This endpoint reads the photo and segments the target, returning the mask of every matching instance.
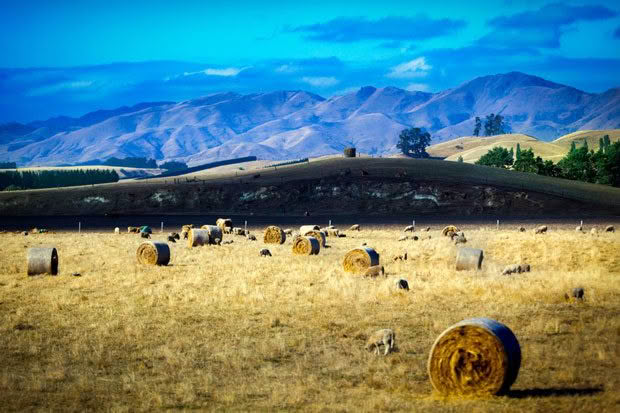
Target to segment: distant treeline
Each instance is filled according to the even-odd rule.
[[[88,170],[65,170],[29,171],[12,171],[0,172],[0,190],[8,190],[33,189],[61,187],[96,184],[116,182],[120,179],[115,170]]]
[[[16,163],[14,162],[0,162],[0,169],[16,169],[17,167]]]
[[[309,162],[309,159],[307,158],[303,158],[301,159],[283,162],[266,166],[264,168],[276,167],[281,166],[291,165],[301,163],[305,163]]]
[[[150,159],[139,157],[129,157],[121,159],[114,157],[112,157],[107,160],[103,162],[103,165],[109,166],[122,167],[145,168],[154,169],[158,168],[157,164],[155,159]]]
[[[181,170],[171,171],[165,172],[159,175],[148,178],[170,177],[192,173],[221,166],[233,164],[254,161],[258,160],[256,156],[249,156],[247,157],[237,158],[204,164],[197,166]],[[147,177],[142,179],[148,179]]]

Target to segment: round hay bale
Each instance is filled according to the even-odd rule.
[[[200,228],[208,231],[209,235],[209,244],[215,245],[216,244],[220,244],[223,239],[223,233],[222,229],[218,226],[214,225],[204,225]],[[215,241],[219,239],[219,242]]]
[[[303,236],[308,236],[316,238],[319,242],[321,246],[321,247],[325,247],[326,243],[326,235],[324,232],[316,230],[312,230],[314,231],[309,231],[305,233],[302,233]]]
[[[318,240],[313,237],[299,236],[293,240],[293,244],[292,249],[293,253],[297,255],[318,255],[320,251],[320,244]]]
[[[379,266],[379,254],[372,248],[365,246],[364,247],[352,249],[345,256],[343,262],[343,267],[346,272],[357,274],[364,274],[369,267],[375,266]]]
[[[355,158],[356,156],[356,148],[354,147],[348,147],[344,148],[344,157],[349,158]]]
[[[27,254],[27,273],[29,276],[41,274],[45,274],[58,275],[58,255],[55,247],[33,247],[28,249]]]
[[[119,227],[115,227],[114,232],[114,233],[118,235],[119,233],[120,235],[120,229]]]
[[[320,230],[320,226],[316,225],[303,225],[302,227],[301,225],[299,232],[302,236],[306,234],[307,232],[316,230],[318,231]]]
[[[465,270],[480,270],[483,259],[483,250],[479,249],[471,248],[463,248],[459,249],[457,253],[456,262],[456,271]]]
[[[451,236],[451,235],[460,231],[458,227],[451,225],[450,225],[443,228],[442,233],[443,236]]]
[[[615,232],[615,227],[612,225],[608,225],[607,227],[606,225],[605,232]]]
[[[267,244],[283,244],[286,240],[286,235],[283,230],[279,227],[275,226],[270,226],[265,229],[263,241]]]
[[[141,243],[137,250],[137,258],[139,263],[150,265],[167,265],[170,260],[170,250],[168,244],[164,242],[154,241],[149,241]]]
[[[436,340],[431,350],[428,361],[428,371],[432,386],[439,393],[443,395],[494,395],[506,392],[517,378],[521,362],[521,350],[517,339],[511,330],[506,326],[494,320],[486,318],[476,318],[462,321],[445,330]]]
[[[232,231],[233,225],[232,220],[227,218],[220,218],[216,220],[216,226],[217,226],[224,232],[228,232]]]
[[[188,247],[190,248],[198,246],[208,245],[210,242],[209,231],[205,229],[199,229],[191,228],[188,234]]]

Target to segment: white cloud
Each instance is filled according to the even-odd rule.
[[[419,57],[415,59],[398,65],[391,68],[391,71],[387,75],[387,77],[396,78],[412,78],[425,77],[432,68],[432,66],[426,63],[425,57]]]
[[[316,87],[328,87],[333,86],[341,82],[337,79],[333,77],[303,77],[301,80],[304,82]]]
[[[421,83],[410,83],[406,88],[406,90],[411,91],[420,91],[427,92],[429,91],[429,87],[427,84]]]
[[[224,68],[220,69],[212,68],[208,68],[204,70],[192,72],[184,72],[182,76],[191,76],[199,74],[203,74],[211,76],[234,77],[244,70],[250,68],[248,67],[237,68],[231,67],[229,68]]]
[[[275,72],[282,73],[293,73],[298,71],[299,69],[297,66],[288,64],[284,64],[279,66],[275,69]]]
[[[60,92],[67,91],[82,90],[90,88],[94,83],[93,81],[79,80],[77,81],[65,82],[48,85],[37,88],[31,89],[27,94],[27,96],[39,96],[52,94]]]

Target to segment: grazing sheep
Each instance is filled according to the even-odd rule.
[[[225,240],[227,241],[223,241],[222,244],[223,245],[228,245],[234,243],[234,241],[232,240]]]
[[[338,233],[338,237],[340,238],[344,238],[348,236],[344,233]]]
[[[247,237],[248,240],[252,241],[256,241],[256,237],[252,234],[248,234]]]
[[[180,236],[179,234],[175,232],[170,232],[172,233],[167,234],[177,240],[180,240]]]
[[[25,236],[27,236],[29,233],[26,231],[22,231],[21,234]]]
[[[516,264],[512,264],[505,267],[501,274],[504,275],[509,275],[513,273],[519,273],[522,271],[521,270],[520,266]]]
[[[377,265],[376,266],[372,266],[368,268],[364,274],[364,277],[372,277],[372,278],[376,277],[380,275],[385,276],[385,271],[383,266]]]
[[[546,233],[548,228],[547,227],[546,225],[544,225],[537,227],[535,230],[535,234],[541,234]]]
[[[355,224],[351,226],[349,230],[352,231],[360,231],[360,226],[359,224]]]
[[[407,253],[405,250],[404,254],[400,255],[397,255],[393,257],[393,261],[403,261],[407,260]]]
[[[396,280],[396,288],[399,289],[409,290],[409,285],[407,280],[401,278],[401,279]]]
[[[236,235],[241,235],[241,236],[245,235],[245,229],[236,227],[232,229],[233,234]]]
[[[120,229],[119,227],[115,227],[114,232],[114,233],[118,235],[119,233],[120,235]]]
[[[520,267],[520,272],[530,272],[530,264],[522,264],[518,267]]]
[[[147,239],[149,239],[150,238],[150,234],[147,232],[140,232],[141,237]]]
[[[271,257],[272,255],[268,249],[262,249],[259,251],[259,255],[262,257],[267,257],[267,256]]]
[[[576,227],[575,230],[577,232],[583,232],[583,227],[580,225]]]
[[[409,239],[409,237],[407,236],[402,236],[397,240],[400,241],[405,241]]]
[[[168,235],[167,238],[168,242],[176,243],[176,240],[174,236],[170,235]]]
[[[382,329],[373,333],[369,338],[365,346],[366,350],[371,351],[374,349],[374,353],[378,355],[380,354],[379,347],[383,345],[385,346],[384,355],[386,355],[394,349],[395,343],[395,332],[391,329]]]
[[[522,226],[521,226],[518,228],[519,232],[525,232],[526,230],[526,228]]]
[[[431,229],[431,227],[427,227],[422,230],[425,232],[429,232]]]
[[[567,292],[564,296],[567,301],[568,301],[572,299],[583,301],[585,292],[584,293],[584,288],[580,287],[576,287],[578,288],[575,288],[571,291],[570,296]]]
[[[605,228],[605,232],[615,232],[615,229],[613,225],[609,225]]]
[[[415,227],[412,225],[408,225],[410,226],[405,227],[404,232],[414,232]]]
[[[461,232],[454,234],[452,237],[452,239],[455,243],[455,245],[462,244],[466,243],[467,241],[463,232]]]

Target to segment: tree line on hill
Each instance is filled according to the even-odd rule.
[[[12,171],[0,172],[0,190],[8,191],[12,190],[31,189],[49,188],[96,184],[116,182],[120,179],[115,170],[87,169],[89,170],[55,170],[33,171]]]
[[[103,165],[109,166],[120,167],[145,168],[150,169],[165,169],[170,171],[183,170],[188,168],[187,164],[183,162],[173,161],[169,161],[158,165],[155,159],[140,157],[131,157],[121,158],[112,157],[103,162]]]
[[[586,140],[581,147],[577,148],[574,140],[567,155],[556,164],[549,160],[543,160],[540,156],[536,156],[532,149],[522,150],[518,143],[515,151],[500,147],[492,148],[475,163],[481,165],[503,168],[509,168],[517,171],[535,173],[541,175],[602,184],[620,187],[620,140],[611,144],[609,136],[605,135],[599,140],[599,148],[596,152],[589,149]],[[461,156],[458,161],[463,161]]]
[[[499,114],[492,114],[486,116],[484,124],[484,136],[491,136],[509,133],[510,131],[510,127],[503,117]],[[483,125],[480,117],[475,117],[475,124],[473,134],[475,136],[479,136]]]

